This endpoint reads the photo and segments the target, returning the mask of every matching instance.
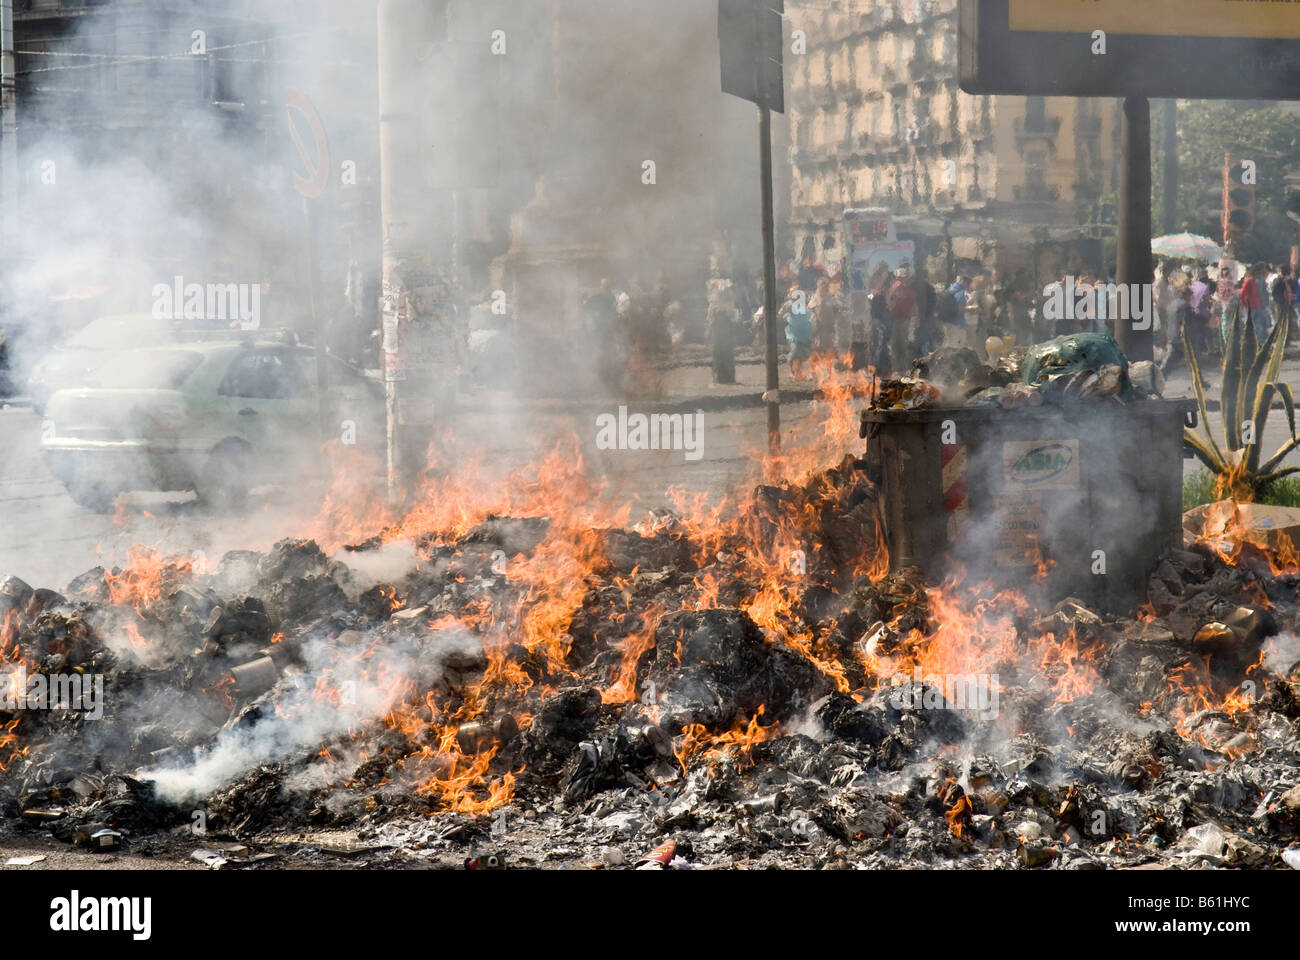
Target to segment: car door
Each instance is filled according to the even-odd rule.
[[[331,427],[343,445],[352,446],[370,458],[384,458],[386,439],[386,413],[383,384],[366,378],[364,373],[329,355],[328,364]]]
[[[228,428],[252,448],[255,469],[261,479],[279,478],[291,472],[298,457],[311,451],[310,421],[303,414],[311,402],[296,373],[292,351],[282,347],[250,347],[235,354],[217,391]]]

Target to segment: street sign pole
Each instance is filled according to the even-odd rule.
[[[329,408],[326,323],[319,290],[319,258],[318,249],[319,213],[316,202],[327,186],[331,166],[328,141],[321,118],[309,98],[302,91],[290,88],[284,94],[290,137],[309,176],[301,178],[296,171],[292,174],[294,187],[302,196],[308,243],[308,297],[315,342],[318,428],[320,433],[322,457],[333,430],[329,415]],[[310,150],[301,136],[293,118],[295,109],[305,118],[313,139]]]
[[[780,418],[777,305],[771,129],[771,112],[784,113],[783,44],[784,0],[719,0],[718,15],[722,91],[754,103],[758,106],[762,242],[763,246],[764,310],[766,341],[766,387],[764,399],[767,410],[769,448],[774,454],[780,446]]]
[[[1151,199],[1151,130],[1149,101],[1144,97],[1128,97],[1124,100],[1121,139],[1122,152],[1119,197],[1117,268],[1116,282],[1121,285],[1142,284],[1149,290],[1154,280],[1151,251],[1152,222]],[[1151,316],[1140,318],[1142,328],[1135,327],[1133,319],[1116,318],[1115,338],[1128,360],[1134,362],[1153,359],[1154,302],[1151,302]]]
[[[769,449],[774,453],[780,449],[780,420],[777,307],[773,196],[773,182],[770,109],[760,103],[758,107],[761,193],[761,221],[764,269],[764,312],[766,336],[766,397]]]

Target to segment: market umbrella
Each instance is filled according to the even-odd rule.
[[[1152,254],[1173,258],[1209,261],[1221,259],[1223,252],[1222,248],[1208,237],[1187,233],[1181,233],[1154,238],[1151,242]]]

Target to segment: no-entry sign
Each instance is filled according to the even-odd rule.
[[[1009,95],[1248,99],[1300,99],[1300,4],[1292,0],[960,0],[959,76],[962,89],[968,93]]]

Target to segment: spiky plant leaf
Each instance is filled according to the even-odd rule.
[[[1221,400],[1221,419],[1224,427],[1225,445],[1229,450],[1241,447],[1240,424],[1238,413],[1240,396],[1241,368],[1241,356],[1244,338],[1239,317],[1234,313],[1230,333],[1225,347],[1222,371]]]

